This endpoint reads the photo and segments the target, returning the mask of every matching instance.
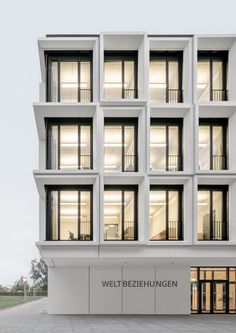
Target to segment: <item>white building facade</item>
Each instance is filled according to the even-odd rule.
[[[41,71],[40,95],[39,102],[33,105],[39,140],[39,169],[33,172],[39,194],[39,241],[35,242],[48,268],[49,314],[161,314],[236,313],[236,200],[236,91],[236,35],[165,35],[149,35],[145,33],[118,33],[93,35],[49,35],[38,40]]]

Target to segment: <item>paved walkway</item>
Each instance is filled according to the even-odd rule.
[[[57,315],[47,315],[47,299],[45,298],[40,300],[18,306],[13,308],[0,311],[0,333],[67,333],[78,332],[83,333],[87,332],[106,333],[123,333],[132,332],[139,333],[143,332],[148,333],[168,333],[166,332],[175,333],[194,333],[198,332],[205,333],[221,333],[236,332],[236,315],[203,315],[181,316],[103,316],[73,315],[69,316]]]

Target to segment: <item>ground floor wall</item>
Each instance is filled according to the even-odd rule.
[[[48,284],[49,306],[48,310],[50,314],[190,314],[191,310],[191,293],[190,282],[191,266],[137,266],[125,265],[123,266],[98,266],[64,267],[49,267],[48,274]]]

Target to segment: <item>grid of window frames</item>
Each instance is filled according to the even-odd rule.
[[[170,119],[158,118],[151,118],[150,135],[150,171],[178,171],[183,170],[183,156],[182,141],[183,123],[183,119],[175,118]]]
[[[183,102],[182,78],[183,64],[183,51],[150,51],[149,77],[149,84],[150,100],[153,101],[172,103],[178,103]]]
[[[198,240],[203,241],[212,240],[217,241],[228,240],[228,203],[228,185],[210,185],[212,186],[204,185],[198,185],[198,196],[197,200],[198,212]]]
[[[198,54],[197,79],[197,93],[199,101],[224,101],[228,100],[227,81],[227,69],[228,55],[228,51],[199,51]]]
[[[197,314],[195,313],[208,314],[220,314],[229,313],[236,314],[236,267],[193,267],[191,270],[191,312]]]
[[[104,172],[133,172],[138,171],[138,158],[137,135],[138,118],[117,118],[105,118],[104,127]]]
[[[71,119],[46,119],[47,129],[47,169],[76,170],[76,169],[83,170],[87,170],[92,169],[93,160],[92,151],[93,144],[92,135],[93,120],[90,118],[75,118]]]
[[[138,186],[131,185],[127,186],[106,185],[104,188],[104,208],[103,212],[104,216],[104,240],[109,241],[109,240],[116,241],[131,241],[138,240],[138,225],[137,204]]]
[[[138,51],[104,51],[104,97],[106,100],[133,99],[138,98],[138,73],[137,69],[138,63]]]
[[[73,51],[64,53],[60,52],[46,52],[47,66],[47,102],[90,102],[93,100],[92,81],[93,70],[92,72],[93,55],[92,51]]]
[[[46,186],[47,200],[47,217],[46,240],[63,240],[74,241],[78,240],[83,241],[89,241],[93,239],[92,206],[93,208],[92,199],[92,186],[71,186]]]
[[[174,241],[183,240],[183,186],[165,186],[153,185],[150,187],[149,202],[149,218],[150,240],[153,241],[164,241],[162,240]]]
[[[199,121],[199,170],[226,170],[228,165],[227,160],[227,135],[228,119],[222,118],[224,119],[218,118],[214,119],[201,118]]]

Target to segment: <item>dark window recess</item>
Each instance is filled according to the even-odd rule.
[[[150,54],[149,77],[149,82],[150,100],[169,103],[179,103],[183,102],[183,90],[182,86],[183,66],[183,51],[151,51]]]
[[[45,53],[47,68],[47,102],[80,102],[85,103],[93,101],[93,51],[80,51],[58,52],[49,51]]]
[[[85,186],[70,186],[64,185],[62,186],[46,186],[47,205],[46,228],[46,240],[59,241],[89,241],[93,239],[93,193],[92,186],[87,185]]]
[[[112,100],[123,99],[134,99],[138,98],[138,51],[105,51],[104,54],[104,99]]]
[[[203,101],[215,101],[215,102],[228,100],[227,79],[228,51],[198,51],[198,71],[197,86],[198,100]]]

